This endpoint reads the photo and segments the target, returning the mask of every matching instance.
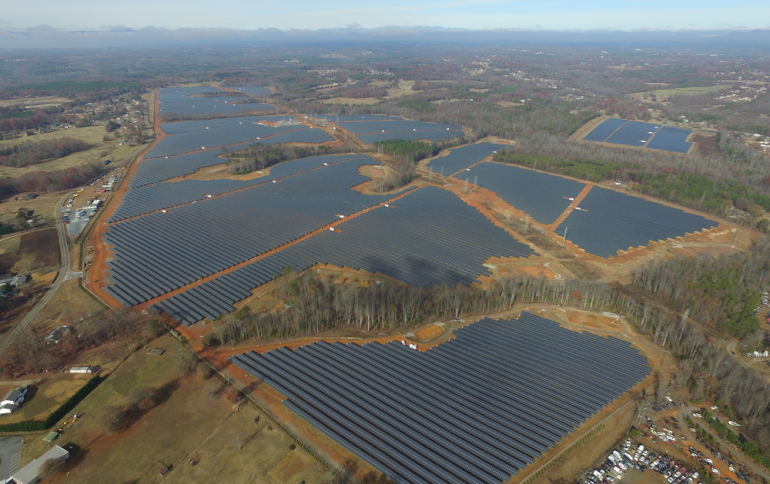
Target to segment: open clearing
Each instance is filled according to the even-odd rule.
[[[671,96],[690,96],[708,93],[712,93],[731,88],[732,84],[723,84],[722,85],[695,87],[673,88],[666,88],[630,94],[630,96],[640,99],[652,95],[657,96],[661,102]]]
[[[162,480],[158,472],[163,466],[172,465],[172,472],[164,479],[176,482],[258,482],[273,483],[320,482],[325,470],[300,448],[290,450],[291,441],[288,436],[270,424],[268,419],[246,404],[241,404],[241,411],[224,399],[223,384],[216,379],[202,380],[195,376],[181,376],[177,366],[183,350],[170,336],[164,336],[129,357],[70,413],[85,414],[56,441],[59,446],[70,442],[82,449],[73,457],[68,476],[60,475],[51,482],[116,484],[154,482]],[[123,405],[131,389],[140,386],[164,388],[166,397],[158,406],[148,411],[126,429],[106,436],[98,424],[98,413],[105,405]],[[53,446],[41,440],[44,433],[28,437],[22,452],[21,466]],[[149,348],[161,348],[167,351],[159,357],[146,354]],[[192,467],[185,462],[194,456],[199,456],[199,465]],[[259,416],[259,424],[253,420]]]
[[[33,231],[9,237],[0,240],[0,274],[5,274],[10,272],[27,273],[38,270],[55,268],[59,263],[58,236],[55,228]]]
[[[92,315],[105,308],[104,304],[94,298],[82,287],[80,278],[74,278],[62,283],[46,305],[38,314],[34,326],[38,332],[44,331],[49,332],[63,325],[73,325],[79,321]]]
[[[37,108],[49,106],[55,106],[71,102],[71,100],[67,98],[55,96],[45,96],[43,97],[10,99],[0,100],[0,107],[23,106],[29,108]]]

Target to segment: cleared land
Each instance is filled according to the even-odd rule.
[[[203,380],[195,376],[181,376],[178,366],[182,349],[176,341],[167,336],[153,342],[149,347],[166,349],[166,353],[159,357],[148,355],[146,349],[138,351],[127,359],[71,413],[85,414],[57,440],[57,444],[74,443],[81,451],[75,455],[67,476],[61,475],[52,482],[122,484],[128,482],[157,482],[162,479],[158,473],[163,466],[172,465],[172,473],[165,478],[180,482],[209,482],[221,480],[224,471],[229,478],[226,482],[294,483],[305,478],[307,482],[320,482],[324,469],[299,448],[291,450],[288,436],[274,427],[270,431],[268,418],[242,403],[240,411],[225,399],[223,384],[215,379]],[[164,397],[159,405],[148,411],[114,434],[105,434],[99,423],[99,410],[108,405],[124,405],[131,389],[139,386],[162,388]],[[41,440],[43,434],[28,437],[22,453],[22,466],[52,446]],[[185,462],[199,455],[199,464],[193,468]],[[228,472],[221,464],[229,461],[233,466]],[[256,416],[260,416],[259,423],[253,422]]]
[[[36,108],[47,106],[54,106],[72,102],[69,99],[55,96],[46,96],[44,97],[10,99],[0,100],[0,107],[20,106]]]
[[[671,96],[689,96],[715,92],[731,88],[732,84],[721,84],[723,85],[693,87],[675,88],[665,88],[631,94],[630,95],[637,98],[643,98],[655,95],[659,101],[664,101]]]

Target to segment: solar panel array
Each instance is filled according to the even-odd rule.
[[[249,291],[272,280],[274,274],[282,274],[284,268],[289,267],[298,273],[320,263],[385,275],[414,286],[472,284],[479,276],[491,274],[482,264],[491,257],[527,257],[534,254],[532,250],[489,221],[484,216],[449,192],[432,186],[414,191],[386,207],[382,206],[337,225],[335,231],[325,231],[257,261],[156,304],[157,309],[164,311],[188,325],[204,318],[215,319],[218,315],[233,310],[232,305],[250,295]]]
[[[478,164],[463,174],[457,174],[458,179],[463,175],[471,182],[477,181],[479,186],[494,192],[509,205],[528,214],[538,222],[546,225],[554,222],[568,207],[572,203],[568,198],[576,198],[585,187],[584,183],[515,166],[487,162]]]
[[[159,115],[175,114],[181,116],[205,116],[234,115],[242,112],[259,111],[274,111],[275,107],[269,104],[255,103],[249,98],[230,95],[226,92],[216,88],[208,87],[195,87],[191,88],[173,88],[161,89],[159,93]],[[191,97],[202,93],[216,93],[220,96]]]
[[[693,144],[685,141],[690,134],[692,130],[665,126],[660,129],[650,141],[647,146],[648,148],[683,153],[687,153],[692,145]]]
[[[620,144],[634,146],[644,146],[658,129],[660,129],[660,125],[655,125],[647,123],[633,121],[629,121],[616,130],[606,141],[607,143]]]
[[[462,131],[462,127],[457,125],[441,123],[431,123],[419,121],[395,120],[388,120],[387,118],[382,120],[370,121],[340,122],[339,126],[347,130],[356,135],[358,134],[379,133],[384,132],[389,133],[398,132],[421,131],[444,131],[448,130]]]
[[[245,371],[262,380],[286,397],[282,404],[397,483],[499,483],[508,480],[596,413],[650,375],[647,359],[625,341],[569,331],[554,322],[523,312],[517,321],[485,319],[456,331],[456,338],[423,353],[394,342],[386,344],[370,343],[364,345],[317,342],[292,350],[282,348],[259,355],[253,352],[231,357],[231,361]]]
[[[349,155],[329,155],[284,162],[269,168],[269,174],[249,180],[240,181],[223,179],[202,181],[198,180],[183,180],[178,182],[154,184],[130,189],[121,199],[119,206],[107,221],[110,223],[182,204],[204,199],[209,195],[214,196],[240,189],[264,183],[305,171],[318,168],[322,166],[351,159],[359,156]],[[175,157],[164,159],[167,163]],[[225,160],[219,159],[219,164]]]
[[[376,141],[401,140],[413,141],[422,140],[437,142],[464,135],[462,131],[456,131],[447,130],[443,131],[417,131],[395,132],[376,133],[356,135],[359,140],[366,144],[370,144]]]
[[[283,126],[276,127],[246,122],[242,124],[235,124],[200,130],[180,132],[162,139],[148,152],[145,158],[155,158],[182,154],[200,150],[204,148],[210,148],[236,144],[251,141],[255,141],[259,138],[265,138],[290,131],[308,129],[301,125]],[[174,124],[186,124],[187,122]]]
[[[685,141],[692,130],[672,127],[663,127],[657,124],[623,120],[616,118],[609,118],[595,128],[582,139],[587,140],[642,147],[682,153],[688,153],[691,144]]]
[[[289,120],[296,120],[296,118],[289,116],[282,116],[272,115],[270,116],[248,116],[221,118],[206,120],[184,121],[178,122],[164,123],[160,125],[163,132],[167,134],[176,134],[191,131],[196,131],[208,129],[248,123],[254,123],[264,121],[273,122]]]
[[[227,158],[220,158],[216,155],[222,154],[220,150],[212,150],[208,150],[165,158],[142,159],[137,165],[134,174],[129,181],[129,187],[135,188],[194,173],[198,170],[205,167],[221,164],[225,162]]]
[[[604,141],[608,138],[619,128],[624,125],[627,121],[622,119],[614,118],[609,118],[595,128],[587,135],[582,139],[593,141]]]
[[[367,121],[402,120],[402,118],[397,116],[392,116],[376,114],[350,115],[332,115],[316,114],[315,113],[307,115],[317,119],[324,119],[331,122],[341,121]]]
[[[443,172],[444,175],[450,175],[466,169],[470,166],[478,163],[498,150],[507,148],[510,146],[484,142],[453,149],[448,155],[439,157],[432,160],[428,164],[436,174]]]
[[[242,262],[287,243],[338,219],[338,214],[354,213],[378,203],[387,197],[365,195],[349,188],[370,179],[358,173],[358,166],[374,163],[371,159],[362,157],[285,178],[279,183],[268,183],[202,202],[178,207],[165,213],[160,212],[110,225],[103,238],[112,248],[112,257],[108,262],[111,285],[105,289],[123,303],[131,306],[166,293]]]
[[[648,245],[652,241],[663,240],[677,237],[718,226],[717,222],[657,203],[603,188],[593,187],[580,203],[580,210],[573,210],[557,228],[556,233],[562,237],[567,230],[567,239],[591,254],[606,258],[617,255],[619,250]]]

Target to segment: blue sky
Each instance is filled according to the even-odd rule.
[[[770,0],[740,0],[736,3],[712,0],[540,0],[378,0],[281,0],[135,0],[120,2],[100,0],[37,0],[33,2],[7,1],[0,10],[0,28],[20,28],[42,25],[68,30],[101,30],[117,26],[137,28],[152,26],[174,29],[188,27],[251,29],[263,28],[298,29],[341,28],[352,26],[371,28],[386,26],[433,26],[475,29],[531,29],[564,30],[613,29],[627,30],[650,29],[673,30],[750,29],[770,28]]]

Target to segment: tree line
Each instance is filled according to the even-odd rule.
[[[58,170],[29,172],[14,178],[0,178],[0,195],[4,195],[25,192],[47,192],[63,190],[76,187],[94,179],[103,171],[103,167],[96,164],[89,164]]]
[[[53,159],[61,158],[74,153],[84,151],[93,147],[84,141],[73,138],[66,137],[53,140],[45,140],[34,142],[28,142],[0,147],[0,165],[14,167],[22,167],[39,163]]]

